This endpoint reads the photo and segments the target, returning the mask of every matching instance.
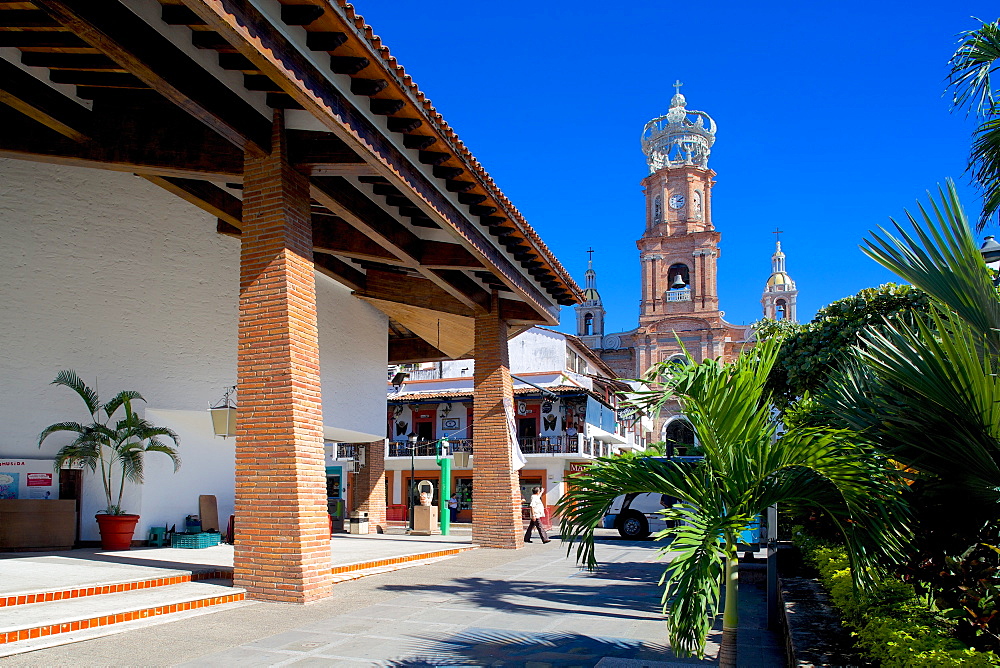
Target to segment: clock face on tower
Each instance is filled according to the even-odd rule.
[[[681,194],[675,194],[671,195],[668,201],[670,207],[674,209],[680,209],[684,207],[686,202],[685,196]]]

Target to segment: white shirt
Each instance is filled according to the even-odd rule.
[[[533,494],[530,499],[529,505],[531,510],[531,515],[532,519],[539,519],[545,516],[545,507],[538,494]]]

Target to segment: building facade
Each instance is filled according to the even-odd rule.
[[[542,499],[551,510],[568,487],[567,475],[582,469],[598,457],[645,448],[651,422],[628,412],[618,415],[620,392],[631,390],[580,338],[542,327],[534,327],[511,339],[508,346],[513,387],[513,402],[510,418],[524,463],[516,473],[522,498],[528,500],[532,486],[542,487]],[[451,453],[469,453],[470,459],[454,458],[451,486],[459,500],[458,522],[471,521],[477,485],[473,470],[476,464],[475,401],[473,382],[476,360],[464,359],[391,367],[387,396],[385,464],[386,516],[389,522],[407,520],[409,481],[431,480],[435,490],[432,504],[439,504],[440,472],[435,460],[436,445],[440,438],[448,437]],[[359,470],[356,447],[345,443],[329,443],[328,464],[338,477],[341,471]],[[348,488],[344,495],[348,509],[354,509],[354,496]],[[411,461],[411,434],[417,438]],[[341,478],[351,485],[356,474]]]

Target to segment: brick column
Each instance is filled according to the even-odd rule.
[[[354,510],[369,512],[369,533],[377,533],[380,528],[384,531],[386,527],[386,499],[385,488],[386,480],[384,464],[386,445],[385,439],[363,445],[366,453],[365,464],[353,477],[352,506]]]
[[[505,404],[513,415],[513,395],[508,356],[508,325],[499,315],[499,300],[494,292],[491,313],[475,317],[475,338],[473,456],[473,542],[485,547],[514,549],[523,547],[523,525],[521,517],[521,500],[517,472],[513,467],[513,444],[509,435]]]
[[[247,154],[244,175],[238,351],[238,413],[236,463],[234,584],[245,588],[252,599],[302,603],[328,596],[331,589],[331,563],[326,502],[317,317],[308,183],[287,164],[282,112],[276,110],[271,154],[262,158]]]

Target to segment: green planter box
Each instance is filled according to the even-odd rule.
[[[175,548],[194,549],[201,549],[219,545],[221,537],[219,533],[213,532],[203,532],[194,534],[174,533],[171,538],[171,547]]]

